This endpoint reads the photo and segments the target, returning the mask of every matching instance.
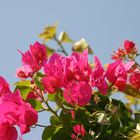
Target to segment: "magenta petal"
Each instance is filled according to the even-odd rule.
[[[76,104],[80,106],[83,106],[87,104],[87,102],[88,104],[90,100],[92,95],[92,90],[90,86],[87,82],[80,82],[78,83],[71,83],[68,87],[64,89],[64,97],[66,101],[72,105],[76,105]]]
[[[8,139],[6,140],[17,140],[18,135],[17,131],[15,127],[10,127],[7,132],[7,134],[6,134]]]

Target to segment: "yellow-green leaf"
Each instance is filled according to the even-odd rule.
[[[47,56],[51,56],[55,51],[54,49],[47,46],[46,45]]]
[[[31,86],[31,81],[29,80],[21,80],[23,81],[16,82],[14,85],[16,86],[15,90],[18,90],[16,89],[20,90],[20,94],[22,98],[22,99],[26,100],[27,97],[30,92],[32,91]]]
[[[136,98],[140,99],[140,91],[132,87],[131,85],[127,84],[125,89],[124,93],[133,97]]]
[[[62,31],[64,32],[61,32],[58,38],[60,42],[65,43],[73,43],[74,42],[69,36],[66,32]]]
[[[88,49],[88,53],[91,54],[93,54],[93,52],[89,45],[83,37],[82,39],[77,42],[75,42],[72,48],[73,51],[82,52],[87,49]]]
[[[30,87],[31,83],[31,81],[29,80],[24,80],[17,82],[13,85],[20,87],[24,86],[25,87]]]
[[[43,42],[49,41],[49,40],[53,39],[56,33],[57,25],[58,24],[53,24],[55,25],[51,25],[44,28],[44,31],[40,34],[39,35],[40,38],[43,39]]]

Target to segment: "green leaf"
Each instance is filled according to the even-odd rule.
[[[92,138],[89,134],[85,134],[82,138],[82,140],[92,140],[93,139],[94,140],[94,138]]]
[[[61,123],[59,119],[55,116],[51,116],[50,121],[51,124],[54,125],[60,125]]]
[[[43,90],[44,88],[41,82],[42,78],[44,75],[42,73],[38,72],[37,74],[36,72],[33,76],[33,79],[35,83],[39,89]]]
[[[61,140],[59,139],[64,140],[71,140],[70,136],[72,133],[71,132],[66,130],[67,129],[62,128],[60,129],[52,136],[52,140]]]
[[[63,100],[63,96],[62,92],[64,92],[62,90],[58,90],[57,93],[52,93],[47,95],[47,99],[50,101],[55,102],[59,104],[61,104],[61,103]]]
[[[19,89],[20,90],[20,94],[23,100],[26,100],[29,93],[32,91],[31,88],[26,87],[22,86],[17,86],[15,89],[15,90]]]
[[[42,136],[42,140],[52,140],[53,135],[57,132],[59,131],[60,127],[51,126],[47,126],[44,130]]]
[[[64,127],[69,129],[71,126],[72,116],[70,112],[66,112],[62,110],[60,114],[60,118],[62,122]]]
[[[58,107],[62,108],[64,98],[63,97],[62,93],[57,93],[55,96],[55,101],[58,106]]]
[[[46,45],[46,49],[47,55],[48,57],[52,55],[55,51],[54,49],[47,46]]]
[[[23,81],[16,82],[14,85],[16,86],[15,90],[19,89],[20,91],[20,92],[22,99],[26,100],[26,99],[28,95],[28,93],[32,91],[30,87],[31,87],[31,81],[27,80],[21,80]]]
[[[49,40],[53,39],[56,33],[57,26],[57,22],[56,24],[45,27],[43,32],[40,34],[39,35],[40,38],[43,39],[43,42],[49,41]]]
[[[36,111],[38,111],[42,109],[42,105],[40,101],[33,99],[28,99],[28,101]]]
[[[85,122],[86,120],[86,110],[83,108],[78,108],[75,112],[75,119],[81,122]]]
[[[64,32],[61,32],[58,38],[61,43],[73,43],[74,42],[69,36],[66,32],[62,31]]]
[[[50,101],[55,102],[55,99],[56,93],[52,93],[54,94],[48,94],[47,99]]]

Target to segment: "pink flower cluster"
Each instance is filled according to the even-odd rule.
[[[137,52],[134,42],[126,40],[124,43],[124,49],[119,49],[119,52],[114,55],[113,58],[116,61],[108,65],[106,72],[103,68],[100,61],[97,56],[94,56],[94,68],[91,68],[88,62],[88,51],[86,50],[82,53],[74,52],[69,56],[65,57],[55,52],[51,56],[47,62],[46,50],[45,46],[37,42],[33,45],[31,45],[30,50],[22,54],[22,62],[23,66],[17,70],[16,75],[20,78],[24,78],[31,77],[43,67],[45,75],[41,81],[44,88],[44,91],[50,94],[54,94],[60,89],[64,90],[63,95],[66,101],[70,104],[75,106],[76,105],[83,106],[89,103],[92,95],[92,89],[97,89],[101,94],[106,95],[108,91],[108,84],[111,83],[111,85],[117,87],[119,91],[124,91],[127,83],[129,80],[129,83],[133,84],[135,88],[140,88],[140,82],[136,77],[140,75],[139,71],[134,73],[130,72],[135,63],[134,61],[124,62],[121,56],[128,54],[133,54]]]
[[[136,55],[137,53],[137,49],[135,43],[131,41],[127,40],[125,40],[123,46],[123,48],[120,47],[118,50],[118,52],[114,52],[113,56],[112,54],[112,59],[117,60],[118,59],[122,59],[128,55],[130,56],[131,55]]]
[[[95,55],[95,67],[93,71],[92,69],[88,63],[88,54],[87,50],[82,53],[75,53],[77,52],[72,53],[72,55],[65,57],[59,54],[55,53],[50,57],[49,61],[45,64],[44,69],[44,71],[47,76],[46,76],[42,79],[42,83],[45,89],[48,93],[55,93],[60,88],[64,89],[64,97],[67,102],[72,105],[76,105],[83,106],[89,103],[90,99],[92,95],[92,87],[97,87],[100,91],[101,93],[106,94],[107,92],[107,83],[105,80],[105,73],[103,68],[98,58]]]
[[[106,76],[109,82],[110,82],[115,86],[117,87],[119,91],[124,91],[127,81],[127,74],[131,68],[134,64],[133,60],[132,62],[129,62],[125,64],[121,61],[123,60],[118,60],[116,61],[111,64],[110,63],[106,72]]]
[[[83,125],[79,124],[78,124],[74,126],[73,129],[74,132],[71,136],[72,140],[81,140],[81,139],[86,133],[86,132]]]
[[[109,65],[107,73],[108,80],[116,86],[117,86],[120,91],[124,91],[126,83],[128,82],[132,87],[138,89],[136,90],[140,90],[140,67],[135,61],[135,59],[138,53],[138,51],[134,42],[127,40],[125,40],[123,46],[125,48],[119,48],[117,53],[116,51],[114,55],[112,55],[112,59],[116,60],[116,62],[115,62],[110,65]],[[110,71],[112,71],[112,73],[115,73],[113,77],[113,74],[112,75],[112,76],[109,75]],[[127,63],[122,62],[124,61],[127,61]],[[121,73],[121,74],[118,73],[122,72]],[[112,66],[112,70],[111,68]]]
[[[0,76],[0,140],[17,140],[18,136],[18,133],[15,126],[19,126],[22,135],[30,131],[30,126],[35,125],[33,124],[37,123],[38,117],[37,112],[32,108],[30,104],[24,102],[20,96],[20,92],[18,90],[13,93],[10,90],[9,85],[5,80],[4,78]]]

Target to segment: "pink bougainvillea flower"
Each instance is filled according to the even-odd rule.
[[[35,124],[37,123],[38,117],[37,112],[32,108],[30,104],[24,103],[19,107],[18,113],[20,114],[19,119],[18,126],[20,127],[22,135],[23,134],[28,133],[30,131],[30,127]]]
[[[49,93],[55,93],[57,90],[58,89],[63,86],[62,85],[62,84],[60,80],[52,76],[44,76],[46,77],[42,78],[42,83],[44,87],[45,91],[47,91]]]
[[[45,90],[49,92],[50,93],[54,93],[58,88],[65,87],[72,81],[85,81],[89,82],[91,73],[92,73],[92,70],[88,63],[88,53],[89,52],[85,51],[82,53],[78,53],[74,52],[71,56],[65,57],[62,56],[56,53],[53,54],[48,62],[49,63],[46,63],[44,67],[44,71],[47,76],[45,76],[42,80],[43,85]]]
[[[132,53],[137,53],[137,49],[135,43],[131,41],[127,40],[125,40],[124,43],[124,47],[127,53],[127,54]]]
[[[16,112],[18,108],[18,105],[14,104],[16,103],[10,102],[5,102],[1,104],[0,105],[0,129],[1,131],[0,138],[3,138],[4,136],[4,134],[6,134],[5,137],[6,140],[10,140],[11,133],[14,132],[12,137],[13,137],[14,140],[16,140],[17,136],[17,132],[14,126],[15,125],[19,124],[18,123],[18,118],[19,116],[17,112]],[[7,133],[8,131],[10,136],[7,135]]]
[[[68,58],[64,60],[66,61],[65,64],[65,74],[64,72],[65,77],[68,81],[72,79],[73,81],[73,79],[77,81],[87,81],[88,83],[91,74],[92,72],[92,70],[89,64],[88,63],[88,50],[86,50],[82,53],[78,53],[76,52],[72,53],[72,55],[68,57],[66,57]]]
[[[99,90],[102,94],[106,94],[108,89],[108,87],[107,83],[105,79],[105,72],[97,56],[94,57],[95,65],[91,78],[92,80],[92,85],[98,88]]]
[[[78,138],[78,140],[81,140],[81,137],[83,137],[86,134],[86,132],[83,125],[80,124],[78,124],[73,127],[73,131],[75,132],[71,135],[71,137],[73,140],[77,140],[77,138]],[[79,136],[80,136],[80,139]],[[78,136],[78,137],[77,137]]]
[[[30,50],[26,51],[28,52],[23,53],[20,51],[19,51],[22,55],[22,64],[23,66],[16,71],[16,76],[20,78],[24,78],[32,76],[34,72],[36,72],[40,70],[44,65],[47,61],[47,58],[46,47],[38,42],[36,42],[32,45],[30,45]]]
[[[114,61],[115,60],[122,59],[126,56],[126,52],[123,48],[119,48],[117,52],[114,52],[113,56],[112,54],[111,57]]]
[[[19,126],[21,130],[21,133],[24,134],[30,131],[30,126],[31,126],[37,122],[38,117],[37,112],[33,109],[29,103],[26,103],[21,99],[19,91],[17,90],[15,93],[7,94],[3,96],[2,101],[2,105],[5,105],[5,107],[4,111],[8,111],[12,113],[13,116],[17,115],[17,118],[16,119],[12,119],[12,120],[16,120],[18,122],[14,123]],[[10,121],[11,117],[10,117],[8,121]],[[10,108],[7,106],[11,106]]]
[[[32,108],[30,104],[23,101],[20,95],[19,89],[13,93],[11,92],[8,84],[4,78],[0,77],[0,84],[2,88],[1,89],[2,95],[1,93],[0,102],[0,131],[1,129],[0,139],[9,140],[17,140],[17,136],[18,134],[16,129],[14,126],[16,125],[20,127],[21,133],[22,134],[24,134],[30,131],[30,126],[31,126],[37,122],[38,118],[37,112]]]
[[[116,61],[111,64],[110,63],[106,72],[106,76],[109,82],[110,82],[117,87],[118,87],[118,90],[123,91],[125,89],[127,78],[127,71],[125,67],[124,66],[124,65],[121,60],[118,60]]]
[[[63,77],[62,58],[64,58],[60,55],[56,53],[54,53],[51,57],[48,63],[46,63],[46,65],[44,67],[44,71],[47,76],[43,77],[42,79],[42,83],[44,87],[45,90],[49,93],[54,93],[58,88],[62,87],[63,83]]]
[[[83,106],[87,104],[87,102],[88,104],[90,100],[92,95],[92,91],[91,86],[86,82],[83,81],[76,83],[77,82],[71,83],[64,89],[64,97],[67,102],[72,105],[76,105]]]
[[[10,89],[9,85],[4,78],[0,76],[0,97],[2,94],[9,93],[11,92]]]
[[[129,79],[129,81],[133,87],[139,90],[140,88],[140,72],[136,72],[132,73],[132,74]]]
[[[78,78],[79,77],[81,78],[78,80],[82,81],[88,81],[92,71],[90,65],[88,63],[88,50],[85,50],[84,52],[80,54],[81,53],[76,53],[75,51],[72,55],[72,57],[74,57],[76,61],[77,64],[75,68],[76,74],[77,75],[80,75],[78,76],[77,76],[77,80]]]

